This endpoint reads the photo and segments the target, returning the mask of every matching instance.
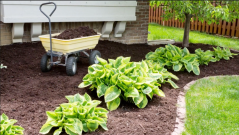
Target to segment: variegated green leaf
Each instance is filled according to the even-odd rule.
[[[114,67],[117,68],[121,65],[122,65],[123,61],[122,63],[123,57],[121,57],[123,56],[119,57],[115,60]]]
[[[122,61],[125,65],[128,64],[131,58],[132,57],[124,57],[122,60]]]
[[[43,125],[40,130],[39,133],[44,134],[50,133],[48,132],[51,130],[53,126],[47,123]]]
[[[152,92],[152,88],[148,87],[147,87],[141,91],[145,94],[148,94]]]
[[[117,96],[118,98],[121,92],[122,91],[115,86],[112,86],[108,88],[105,93],[105,97],[103,98],[105,98],[105,102],[109,102],[117,98]]]
[[[64,128],[66,133],[70,135],[78,135],[78,134],[74,128],[72,124],[67,124],[67,126],[66,124]]]
[[[191,72],[193,70],[193,66],[192,63],[189,63],[185,64],[185,66],[188,72]]]
[[[157,87],[154,89],[153,88],[153,93],[161,97],[165,97],[165,96],[164,92]]]
[[[140,92],[138,97],[134,97],[133,100],[136,105],[140,103],[144,98],[144,94]]]
[[[144,107],[148,104],[148,100],[145,94],[143,97],[143,100],[138,104],[136,105],[140,108],[146,108]]]
[[[103,122],[99,123],[101,127],[105,130],[108,130],[106,122]]]
[[[101,59],[98,55],[97,58],[97,59],[101,65],[105,65],[109,63],[108,62],[102,58]]]
[[[134,87],[129,87],[128,89],[124,94],[124,96],[128,98],[129,97],[138,97],[139,95],[139,94],[138,90]]]
[[[119,73],[114,74],[111,78],[111,80],[112,84],[116,85],[118,81],[118,79]]]
[[[85,100],[89,102],[91,101],[91,97],[86,93],[84,95]]]
[[[183,65],[180,63],[176,64],[173,65],[173,70],[176,71],[180,71]]]
[[[185,47],[184,47],[183,51],[184,55],[186,55],[190,54],[189,50]]]
[[[144,61],[141,62],[141,67],[143,68],[145,72],[148,72],[149,69],[147,63]]]
[[[153,97],[154,92],[153,91],[147,94],[150,98],[151,100]]]
[[[197,75],[201,74],[200,73],[200,71],[199,66],[195,65],[193,65],[193,73]]]
[[[104,95],[106,91],[109,87],[107,86],[103,83],[102,83],[98,86],[97,91],[97,96],[100,97]]]
[[[170,79],[168,79],[167,82],[169,82],[173,88],[180,88]]]
[[[60,134],[62,131],[62,127],[60,127],[60,128],[54,131],[53,135],[60,135]]]
[[[120,99],[118,96],[117,98],[109,102],[107,102],[107,108],[111,111],[116,110],[120,104]]]
[[[87,128],[91,131],[95,131],[98,127],[99,125],[96,120],[88,120],[87,123]]]
[[[78,87],[79,88],[83,88],[88,86],[92,84],[92,82],[89,82],[85,81],[81,83]]]

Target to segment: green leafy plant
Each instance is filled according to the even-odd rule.
[[[231,56],[233,59],[233,55],[238,55],[233,53],[232,52],[231,54],[230,49],[226,48],[221,49],[220,47],[216,47],[218,48],[213,48],[214,50],[214,55],[216,60],[219,61],[221,59],[229,60]]]
[[[96,107],[102,102],[97,100],[92,100],[90,96],[88,94],[84,94],[84,96],[83,96],[79,94],[75,94],[74,96],[66,96],[67,100],[68,99],[69,103],[66,103],[60,104],[60,107],[57,107],[53,112],[49,111],[46,112],[48,118],[46,122],[42,127],[40,130],[41,135],[42,134],[46,134],[54,127],[60,127],[56,130],[55,130],[53,135],[58,135],[62,132],[63,128],[67,134],[72,135],[81,135],[83,130],[85,132],[91,131],[95,131],[98,127],[100,125],[104,130],[108,130],[106,125],[107,121],[107,115],[108,111],[104,108]]]
[[[166,82],[170,83],[173,88],[179,88],[171,79],[179,80],[178,79],[178,77],[173,74],[172,73],[167,71],[167,69],[166,69],[162,66],[156,62],[155,62],[152,60],[146,60],[146,62],[148,66],[152,71],[154,73],[158,73],[162,75],[163,76],[159,78],[158,81],[161,85],[161,83],[164,84]]]
[[[204,65],[202,64],[208,65],[210,61],[211,62],[216,62],[216,59],[214,57],[214,52],[210,51],[211,50],[204,51],[199,48],[200,49],[196,49],[195,52],[196,56],[197,54],[197,58],[198,60],[200,65]]]
[[[0,66],[0,69],[7,68],[7,66],[4,66],[2,63]]]
[[[0,134],[3,135],[23,135],[24,128],[20,127],[22,126],[13,125],[18,121],[14,119],[9,119],[8,116],[3,113],[1,116],[1,120],[0,125],[1,123],[0,130]]]
[[[214,48],[213,47],[214,51],[209,51],[211,50],[204,51],[200,49],[201,48],[195,50],[195,54],[191,54],[188,50],[187,48],[182,49],[176,46],[170,44],[163,47],[157,48],[154,52],[150,52],[145,56],[146,58],[147,63],[151,63],[149,67],[152,67],[154,72],[156,68],[158,71],[162,71],[162,70],[165,66],[169,69],[173,69],[175,71],[182,71],[186,69],[189,72],[193,71],[194,74],[199,75],[200,73],[199,65],[204,65],[202,64],[208,65],[209,62],[214,62],[218,61],[223,58],[223,59],[228,60],[236,54],[230,52],[230,49],[226,48],[221,49],[220,47]]]
[[[145,56],[147,60],[153,60],[153,61],[158,63],[161,66],[167,66],[167,68],[172,69],[175,71],[181,71],[186,69],[189,72],[193,71],[194,74],[198,75],[200,74],[199,63],[197,59],[197,55],[195,54],[190,54],[190,53],[186,47],[183,49],[180,48],[170,44],[169,44],[164,47],[157,48],[155,51],[156,52],[150,52]]]
[[[90,89],[94,90],[96,87],[98,97],[104,96],[105,101],[109,110],[113,110],[117,109],[120,104],[121,99],[132,102],[140,108],[144,108],[148,102],[147,96],[152,99],[154,94],[164,97],[165,96],[162,90],[157,87],[162,85],[158,82],[162,79],[164,79],[162,74],[153,72],[152,69],[150,69],[145,61],[139,62],[130,62],[130,57],[123,57],[121,56],[116,59],[117,60],[109,59],[109,63],[105,60],[101,58],[97,58],[100,63],[92,65],[88,69],[88,74],[83,78],[83,82],[79,86],[79,88],[83,88],[91,85]]]

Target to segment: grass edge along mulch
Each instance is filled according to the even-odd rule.
[[[239,50],[239,41],[238,39],[230,38],[223,37],[205,33],[205,32],[194,31],[190,31],[189,38],[189,43],[196,43],[207,44],[224,47],[227,47],[231,49]],[[180,28],[171,27],[165,26],[160,25],[156,23],[149,23],[148,32],[149,30],[150,34],[148,34],[148,40],[168,39],[173,39],[177,42],[182,42],[184,29]]]
[[[193,134],[239,134],[239,129],[237,128],[239,125],[238,120],[239,122],[238,108],[239,110],[239,103],[237,102],[239,98],[239,76],[215,76],[213,77],[209,77],[197,80],[194,84],[190,86],[190,88],[187,92],[185,97],[186,99],[186,111],[187,119],[186,117],[185,127],[186,131],[182,135]]]

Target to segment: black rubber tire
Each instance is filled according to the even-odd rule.
[[[97,54],[100,58],[101,57],[101,53],[97,50],[94,50],[90,53],[89,60],[90,65],[96,64],[100,63],[98,62],[99,63],[95,62],[96,55],[97,57]]]
[[[47,72],[51,70],[52,66],[50,66],[48,65],[48,61],[50,61],[50,56],[49,56],[46,54],[44,54],[41,59],[40,68],[41,66],[41,71],[43,72]]]
[[[66,64],[66,72],[68,76],[74,76],[75,75],[77,70],[77,66],[76,57],[75,56],[71,56],[69,57],[68,58]]]

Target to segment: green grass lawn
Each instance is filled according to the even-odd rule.
[[[189,89],[186,94],[186,117],[187,115],[185,126],[186,131],[182,134],[187,135],[187,134],[196,135],[239,135],[239,77],[233,76],[226,76],[224,77],[212,77],[209,79],[203,79],[199,80],[194,84]]]
[[[200,43],[213,45],[231,48],[232,49],[239,50],[239,39],[228,38],[222,37],[217,36],[204,33],[196,31],[190,31],[189,40],[190,43]],[[148,34],[148,40],[168,39],[174,39],[175,41],[182,42],[183,40],[183,35],[184,29],[180,28],[171,27],[163,26],[153,23],[150,23],[149,26],[148,31],[152,32],[150,33],[152,34]]]

